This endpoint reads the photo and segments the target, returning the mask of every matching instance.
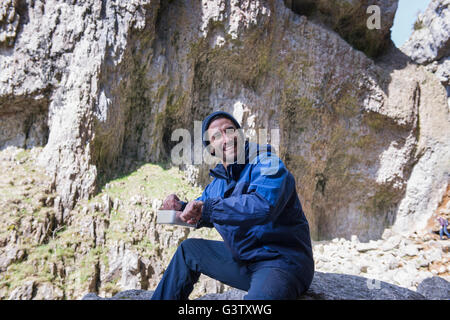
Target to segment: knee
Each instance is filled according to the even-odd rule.
[[[184,252],[188,252],[192,251],[196,248],[199,247],[199,242],[203,239],[190,238],[182,241],[178,248],[178,250],[182,250]]]
[[[182,259],[187,266],[193,271],[198,271],[198,265],[201,258],[202,252],[201,243],[202,239],[189,238],[181,242],[179,246],[175,255],[180,259]]]

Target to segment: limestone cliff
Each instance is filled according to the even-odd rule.
[[[425,65],[427,70],[435,74],[440,81],[446,88],[449,99],[448,104],[450,109],[450,15],[450,1],[446,0],[433,0],[423,14],[420,14],[414,24],[414,31],[406,43],[402,46],[401,50],[417,63]]]

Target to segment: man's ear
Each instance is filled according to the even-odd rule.
[[[204,133],[202,138],[204,142],[205,141],[207,145],[206,146],[207,151],[213,156],[215,156],[215,151],[210,141],[208,132],[206,129]]]

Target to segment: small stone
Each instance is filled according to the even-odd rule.
[[[434,249],[428,251],[424,253],[424,258],[430,263],[435,262],[433,261],[438,261],[442,259],[442,252],[438,248],[434,248]]]
[[[383,240],[387,240],[388,238],[392,237],[394,233],[393,233],[392,229],[388,228],[386,228],[383,233],[381,237]]]
[[[318,244],[320,245],[317,245],[314,247],[315,251],[321,254],[323,254],[324,250],[324,248],[322,244]]]
[[[410,256],[417,256],[419,254],[419,250],[418,250],[417,246],[413,245],[408,245],[402,249],[403,255]]]
[[[120,200],[121,199],[118,198],[114,199],[113,206],[113,210],[116,210],[116,212],[119,208],[120,204]]]
[[[429,263],[422,254],[420,257],[419,255],[419,258],[415,260],[416,266],[416,268],[425,267],[426,267],[430,264]]]
[[[360,243],[356,246],[356,250],[359,252],[363,253],[371,250],[375,250],[378,249],[378,245],[376,242],[372,242],[372,241],[368,243]]]

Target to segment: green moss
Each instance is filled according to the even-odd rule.
[[[283,122],[289,125],[289,128],[296,127],[301,123],[306,123],[310,120],[321,111],[315,108],[312,101],[305,97],[296,95],[295,88],[288,88],[283,91],[282,96],[282,100],[281,107],[282,113],[281,117]]]
[[[373,135],[368,134],[370,135],[368,135],[362,135],[354,138],[353,142],[354,140],[353,146],[354,146],[361,149],[370,149],[372,145],[372,148],[376,142],[376,140]]]
[[[374,112],[369,112],[364,115],[362,123],[368,126],[368,127],[376,132],[379,132],[383,130],[386,126],[386,120],[384,116],[378,113]]]
[[[187,58],[194,60],[196,71],[196,79],[207,86],[216,78],[218,74],[231,81],[236,80],[242,81],[243,84],[255,90],[258,90],[260,81],[264,79],[265,75],[273,69],[273,58],[270,46],[266,44],[272,40],[273,33],[269,24],[265,28],[250,26],[246,32],[246,37],[239,39],[232,39],[231,35],[224,32],[225,43],[221,46],[210,47],[209,38],[202,38],[198,41],[190,44],[190,50]],[[209,21],[209,28],[219,28],[224,29],[222,21]]]
[[[156,247],[154,243],[151,242],[147,239],[143,239],[143,240],[134,245],[134,247],[138,249],[139,251],[147,253],[152,252],[154,251]]]
[[[160,86],[159,86],[155,95],[155,99],[158,101],[160,101],[163,97],[166,92],[167,88],[167,86],[166,85],[162,85]]]
[[[188,197],[197,197],[201,190],[200,188],[190,186],[184,179],[183,173],[176,167],[165,168],[169,165],[165,163],[155,164],[146,163],[133,172],[108,182],[109,188],[102,191],[113,198],[118,198],[126,201],[136,194],[151,195],[152,198],[157,198],[162,199],[168,194],[173,192],[173,190],[177,190]],[[112,219],[116,219],[125,214],[119,210],[119,212],[113,212]],[[93,198],[91,201],[101,201],[102,193]],[[160,181],[164,181],[163,185]]]
[[[118,283],[117,285],[117,280],[115,281],[108,282],[106,283],[102,283],[101,288],[104,291],[112,295],[114,295],[121,291],[122,289],[120,285]]]
[[[419,18],[418,17],[414,23],[413,27],[414,31],[415,31],[425,28],[425,23],[424,25],[423,21]]]
[[[55,279],[51,272],[48,264],[46,261],[41,267],[35,268],[29,260],[25,260],[25,261],[14,263],[8,267],[8,269],[2,276],[3,280],[0,282],[0,286],[7,286],[11,290],[22,285],[26,282],[32,280],[39,282],[50,282]],[[42,263],[42,259],[36,262]]]
[[[311,169],[311,165],[310,164],[303,156],[294,154],[287,154],[285,160],[286,164],[289,168],[289,170],[296,173],[296,176],[305,176],[309,174],[310,174]]]
[[[353,91],[348,90],[339,98],[337,100],[332,106],[337,114],[346,118],[350,118],[355,116],[360,112],[361,108],[354,94],[355,91],[351,92]]]
[[[359,206],[359,209],[369,214],[384,214],[395,204],[396,198],[396,194],[391,187],[385,185],[381,185],[376,187],[376,191],[374,195],[370,197],[365,201],[363,205]]]
[[[171,135],[177,124],[179,125],[189,94],[185,92],[168,92],[167,104],[165,110],[155,115],[155,125],[153,131],[153,137],[161,137],[161,139],[154,139],[151,148],[151,153],[156,153],[156,149],[158,145],[162,146],[162,150],[161,160],[168,161],[170,157],[170,151],[176,143],[171,141]]]
[[[47,265],[44,265],[43,268],[35,269],[35,267],[29,263],[25,262],[15,263],[9,266],[8,268],[6,280],[9,284],[11,290],[22,285],[26,282],[30,280],[34,280],[40,282],[44,282],[51,281],[53,278]]]
[[[105,248],[101,247],[97,247],[91,249],[79,262],[77,272],[73,275],[79,279],[81,285],[85,284],[89,280],[90,280],[95,273],[96,266],[104,253]]]
[[[17,154],[15,158],[17,162],[18,161],[27,160],[27,159],[29,155],[29,150],[23,150],[21,151]]]

